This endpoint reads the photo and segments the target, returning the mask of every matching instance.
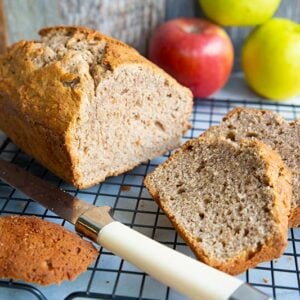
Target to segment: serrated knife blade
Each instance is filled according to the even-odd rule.
[[[0,162],[0,178],[9,185],[23,192],[25,195],[41,204],[46,208],[73,224],[76,224],[76,222],[80,216],[93,207],[93,206],[65,192],[43,180],[22,169],[11,163],[5,161],[1,159]]]

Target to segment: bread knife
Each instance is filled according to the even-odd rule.
[[[191,299],[204,300],[264,300],[272,298],[239,279],[222,272],[159,243],[137,232],[112,218],[110,214],[110,206],[101,206],[97,207],[87,203],[67,193],[13,164],[0,159],[0,179],[25,194],[62,218],[75,225],[75,230],[81,234],[131,263],[166,285],[171,287]]]

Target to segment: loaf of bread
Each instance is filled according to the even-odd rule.
[[[89,29],[81,27],[55,27],[40,30],[41,40],[35,41],[21,41],[11,46],[6,53],[0,57],[0,127],[19,147],[61,178],[82,189],[102,181],[108,176],[117,175],[178,146],[182,135],[189,127],[188,119],[192,109],[192,94],[188,89],[183,87],[163,71],[140,55],[132,48],[121,42]]]
[[[270,146],[279,153],[286,165],[288,166],[292,173],[293,193],[291,204],[291,209],[289,217],[289,227],[295,227],[300,225],[300,147],[300,121],[296,120],[290,123],[283,119],[280,115],[275,112],[267,110],[262,110],[247,108],[236,108],[226,115],[220,125],[214,126],[210,128],[202,135],[206,137],[215,137],[222,136],[234,141],[238,141],[245,138],[252,139],[258,139]]]
[[[84,240],[77,235],[56,224],[41,219],[36,217],[15,216],[0,217],[0,278],[4,278],[20,280],[27,282],[36,283],[41,285],[58,284],[65,280],[74,280],[80,273],[84,272],[87,268],[97,256],[98,252],[91,243]]]
[[[268,146],[256,140],[243,140],[238,144],[222,138],[199,138],[187,142],[163,164],[159,166],[145,178],[145,184],[152,196],[166,214],[179,233],[200,260],[227,273],[235,275],[264,261],[279,257],[283,252],[287,244],[288,216],[292,191],[290,182],[291,175],[278,154]]]

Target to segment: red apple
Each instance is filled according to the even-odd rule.
[[[224,30],[220,27],[206,20],[193,18],[179,18],[167,22],[158,27],[150,40],[149,59],[162,68],[181,83],[191,89],[195,97],[204,97],[208,96],[224,86],[230,74],[233,63],[233,47],[230,39]]]

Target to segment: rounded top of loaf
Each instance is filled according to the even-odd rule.
[[[113,38],[97,31],[93,29],[82,26],[53,26],[49,27],[43,28],[38,31],[39,35],[43,37],[50,35],[50,36],[56,33],[60,32],[65,32],[65,34],[70,36],[82,34],[87,38],[85,39],[89,40],[97,41],[104,39],[110,42],[133,50],[136,51],[136,50],[125,43],[119,40]]]
[[[12,45],[5,54],[0,56],[0,89],[3,97],[9,98],[6,103],[14,109],[30,116],[31,121],[54,131],[61,135],[68,135],[69,129],[73,127],[79,117],[82,104],[87,99],[92,102],[95,97],[98,84],[113,73],[118,67],[126,68],[131,65],[140,65],[146,72],[150,72],[165,79],[167,83],[175,89],[180,89],[190,100],[192,97],[191,92],[158,67],[139,54],[136,50],[122,42],[88,28],[82,27],[57,26],[40,30],[41,40],[33,41],[21,41]]]

